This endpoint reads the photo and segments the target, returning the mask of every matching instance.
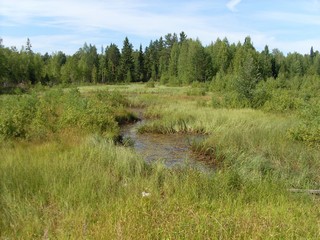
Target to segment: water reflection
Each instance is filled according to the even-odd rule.
[[[203,140],[204,136],[200,135],[178,134],[156,134],[150,133],[138,134],[138,128],[142,125],[146,123],[146,120],[143,120],[136,123],[127,125],[123,127],[121,132],[124,139],[132,140],[133,146],[137,153],[141,155],[147,162],[151,163],[157,161],[163,161],[166,166],[169,167],[185,166],[187,165],[204,171],[208,167],[196,160],[197,156],[190,150],[190,144],[194,141],[199,141]]]

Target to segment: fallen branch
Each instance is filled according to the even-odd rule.
[[[320,190],[316,190],[304,189],[289,189],[290,192],[301,193],[307,193],[315,195],[320,195]]]

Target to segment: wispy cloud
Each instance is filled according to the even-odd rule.
[[[240,0],[190,0],[186,1],[174,0],[165,0],[161,1],[151,0],[90,0],[12,0],[8,1],[0,0],[0,35],[3,39],[6,46],[16,45],[17,47],[24,45],[27,37],[31,39],[35,51],[48,52],[59,50],[64,50],[68,53],[73,53],[85,42],[94,44],[98,47],[112,42],[120,46],[126,35],[137,48],[141,42],[145,47],[152,40],[171,32],[185,31],[189,37],[200,39],[205,45],[219,38],[227,37],[230,42],[243,41],[246,36],[250,35],[257,49],[263,49],[265,44],[284,51],[292,51],[297,50],[292,43],[296,43],[301,47],[304,41],[308,48],[310,43],[315,43],[318,37],[315,30],[320,24],[320,7],[319,0],[301,0],[297,1],[285,0],[252,1],[248,4],[243,4],[238,14],[230,14],[230,11],[235,12],[244,1]],[[314,48],[320,49],[319,43]]]
[[[165,3],[154,1],[139,0],[134,2],[128,0],[114,1],[109,0],[103,1],[98,0],[86,1],[82,1],[70,0],[66,1],[60,0],[44,0],[40,1],[34,0],[27,0],[20,3],[18,0],[6,1],[0,9],[0,16],[4,16],[3,21],[0,22],[0,26],[26,26],[26,33],[28,26],[38,27],[45,26],[49,29],[62,29],[80,38],[83,42],[92,40],[92,35],[96,36],[96,40],[100,43],[113,37],[107,35],[110,31],[114,33],[121,33],[130,37],[137,36],[141,38],[148,38],[148,44],[151,39],[157,38],[171,32],[178,32],[185,31],[190,37],[208,39],[209,32],[219,33],[221,23],[218,16],[209,16],[200,15],[199,12],[218,6],[210,1],[191,1],[187,3],[165,1]],[[33,36],[27,35],[25,38],[37,39],[37,36]],[[199,36],[199,29],[204,29]],[[15,38],[9,35],[10,39]]]
[[[106,29],[116,31],[124,31],[130,34],[141,34],[149,36],[155,32],[162,33],[164,30],[169,31],[179,27],[182,31],[184,27],[194,26],[202,23],[201,18],[192,16],[192,6],[188,5],[188,8],[181,9],[180,11],[170,11],[158,13],[159,7],[154,4],[148,4],[147,1],[140,1],[133,3],[127,0],[117,1],[93,1],[89,2],[69,0],[71,1],[43,1],[29,0],[20,3],[16,0],[6,1],[0,11],[0,15],[5,16],[5,20],[0,24],[5,25],[21,25],[32,24],[34,25],[45,24],[44,21],[53,27],[62,27],[69,28],[75,31],[83,31],[99,29]],[[42,19],[38,20],[43,17],[50,18],[50,21]]]
[[[237,5],[241,3],[241,0],[231,0],[226,4],[228,5],[226,5],[228,9],[234,12],[238,10],[236,8],[237,6]]]

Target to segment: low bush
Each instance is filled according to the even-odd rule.
[[[300,109],[303,104],[303,100],[293,92],[284,90],[279,91],[275,90],[272,93],[272,95],[268,101],[266,101],[262,108],[262,109],[266,111],[277,112],[281,112],[279,113],[293,111],[299,109]]]
[[[293,139],[300,141],[306,142],[311,145],[315,145],[320,146],[320,106],[318,102],[314,102],[316,103],[310,103],[306,105],[305,106],[305,107],[301,109],[299,115],[301,119],[301,123],[296,127],[289,130],[289,133]]]
[[[67,91],[63,91],[58,89],[54,89],[38,94],[27,94],[19,96],[9,96],[1,98],[1,105],[5,107],[0,108],[0,136],[4,139],[12,138],[29,139],[43,139],[63,129],[74,128],[80,131],[97,133],[107,137],[113,138],[117,135],[119,130],[118,123],[122,123],[128,121],[132,121],[136,118],[131,114],[124,110],[123,106],[129,105],[128,100],[117,92],[100,92],[83,97],[77,89],[72,89]]]
[[[10,137],[17,138],[24,138],[28,135],[30,126],[35,116],[36,111],[36,107],[38,104],[38,100],[36,96],[32,95],[24,95],[22,96],[9,96],[1,99],[0,120],[0,134],[2,138],[6,138]]]
[[[145,86],[148,88],[155,88],[155,83],[153,79],[152,79],[148,81]]]

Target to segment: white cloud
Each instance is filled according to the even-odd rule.
[[[235,12],[242,0],[231,0],[225,5],[226,1],[196,0],[186,2],[170,0],[161,1],[139,0],[93,0],[89,1],[83,0],[16,0],[0,1],[0,33],[6,46],[18,46],[25,45],[26,37],[30,38],[34,49],[43,52],[50,52],[60,50],[70,54],[76,51],[85,42],[94,44],[98,47],[114,42],[120,47],[126,34],[137,48],[140,40],[145,47],[151,41],[170,32],[184,31],[192,38],[198,37],[205,45],[219,38],[227,37],[230,43],[243,41],[246,36],[250,35],[255,47],[261,51],[266,43],[271,48],[278,48],[282,51],[288,52],[294,50],[303,52],[313,44],[316,50],[320,48],[315,35],[306,36],[306,29],[311,26],[317,28],[320,24],[320,18],[318,14],[310,14],[309,10],[297,8],[302,11],[291,12],[277,4],[277,8],[269,9],[277,0],[263,1],[259,2],[260,11],[250,12],[244,5],[241,14],[230,14],[228,10]],[[308,9],[319,9],[319,0],[311,0]],[[16,25],[24,33],[13,33]],[[296,27],[296,22],[303,26],[302,30]],[[35,26],[46,32],[36,32]],[[292,28],[281,28],[284,23]],[[8,34],[3,29],[9,29],[12,35]],[[290,31],[290,37],[286,36],[285,31]],[[309,40],[301,41],[302,36]],[[266,28],[268,32],[261,30]]]
[[[157,38],[171,32],[179,32],[184,31],[191,37],[198,37],[192,33],[197,31],[200,27],[205,28],[210,26],[210,31],[217,32],[217,25],[221,24],[218,17],[214,16],[207,17],[198,14],[198,11],[217,5],[208,1],[200,2],[196,1],[187,3],[169,3],[164,4],[160,2],[148,1],[142,0],[133,2],[128,0],[113,1],[109,0],[102,1],[98,0],[87,1],[67,0],[69,1],[59,0],[26,0],[21,2],[18,0],[5,1],[0,9],[0,15],[5,16],[4,20],[0,24],[0,26],[24,26],[28,27],[29,25],[60,29],[79,35],[83,34],[82,38],[83,42],[88,40],[85,36],[92,35],[102,38],[101,32],[111,31],[124,34],[130,37],[132,35],[151,39]],[[34,39],[35,37],[28,35],[27,37]],[[109,36],[104,36],[105,40],[111,37]],[[207,36],[209,29],[207,28]]]
[[[231,0],[226,4],[228,5],[226,5],[228,9],[234,12],[237,11],[236,6],[241,3],[241,0]]]
[[[94,0],[89,2],[85,1],[77,1],[73,0],[65,1],[44,1],[28,0],[21,3],[16,0],[6,1],[0,11],[0,15],[7,17],[0,24],[3,26],[32,24],[37,26],[47,24],[48,26],[68,28],[73,31],[84,32],[99,29],[104,29],[125,32],[129,34],[137,34],[147,36],[153,35],[155,32],[161,34],[177,29],[181,30],[185,27],[191,26],[195,26],[202,23],[200,18],[196,17],[192,17],[191,11],[194,11],[189,3],[182,11],[172,12],[168,11],[164,13],[156,13],[157,7],[155,4],[148,4],[140,1],[133,3],[127,0],[117,1],[100,1]],[[149,7],[154,8],[151,11]]]

